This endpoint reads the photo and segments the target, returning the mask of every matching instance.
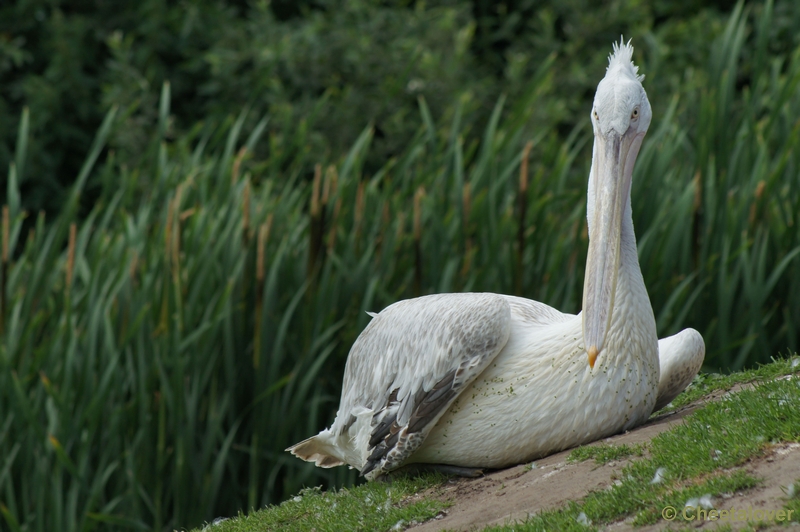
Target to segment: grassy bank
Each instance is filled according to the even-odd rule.
[[[633,460],[623,471],[617,483],[606,490],[595,491],[579,502],[564,501],[563,507],[546,510],[522,524],[491,529],[520,531],[557,530],[592,530],[627,518],[635,525],[658,523],[665,505],[680,509],[690,502],[699,507],[701,497],[708,501],[723,494],[745,491],[759,485],[763,481],[737,468],[780,443],[797,441],[800,437],[798,413],[783,406],[800,401],[800,389],[797,385],[798,358],[773,362],[754,370],[723,376],[701,375],[685,395],[697,399],[719,390],[727,390],[738,384],[752,384],[753,388],[738,392],[720,401],[708,404],[688,417],[686,421],[645,444],[633,446],[600,444],[576,448],[568,457],[568,463],[592,458],[599,464],[632,456]],[[337,492],[303,491],[282,504],[215,522],[214,532],[265,532],[275,530],[403,530],[415,520],[421,522],[435,517],[448,506],[435,487],[443,481],[429,475],[414,480],[402,479],[391,484],[372,483]],[[776,508],[796,508],[796,499],[776,502]],[[748,423],[732,423],[730,419],[748,419]],[[779,376],[795,374],[795,378],[776,380]],[[679,515],[677,524],[689,524]]]

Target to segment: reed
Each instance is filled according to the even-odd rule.
[[[8,205],[4,205],[2,211],[2,241],[0,271],[0,336],[4,333],[5,327],[6,305],[6,294],[7,274],[9,266],[9,256],[8,252],[9,244],[9,209]]]

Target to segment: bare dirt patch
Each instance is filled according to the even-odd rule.
[[[470,531],[482,529],[486,526],[508,524],[524,520],[542,510],[560,507],[567,501],[581,499],[592,491],[606,489],[620,476],[623,468],[630,460],[617,460],[600,466],[593,460],[576,463],[567,463],[566,459],[571,451],[563,451],[535,462],[535,468],[524,465],[489,473],[483,477],[474,479],[450,479],[443,488],[438,488],[438,496],[453,504],[435,519],[410,528],[416,532],[447,530]],[[764,481],[759,487],[725,500],[714,500],[717,509],[748,507],[779,510],[783,505],[783,488],[800,477],[800,444],[783,444],[772,447],[766,455],[750,461],[741,468]],[[738,386],[727,392],[718,391],[678,411],[653,418],[646,424],[631,431],[596,442],[617,445],[647,442],[660,433],[683,421],[684,417],[706,402],[740,390],[743,386]],[[636,527],[636,531],[665,530],[671,523],[662,522],[650,527]],[[606,530],[634,530],[628,522],[622,522],[606,526]],[[701,522],[691,524],[709,530],[715,529],[719,523]],[[686,528],[687,523],[675,521],[673,528]],[[743,528],[746,523],[726,523],[734,525],[734,529]]]

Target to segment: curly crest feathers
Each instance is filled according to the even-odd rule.
[[[638,75],[638,67],[633,64],[632,60],[633,48],[630,39],[626,43],[621,35],[619,43],[613,43],[613,52],[609,56],[609,65],[607,68],[607,72],[617,69],[621,69],[640,82],[644,80],[644,75]]]

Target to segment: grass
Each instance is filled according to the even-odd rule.
[[[374,175],[361,171],[374,133],[368,126],[348,153],[334,160],[318,160],[305,123],[280,136],[270,134],[268,117],[233,116],[223,124],[200,124],[180,139],[169,137],[170,87],[164,84],[158,111],[159,122],[138,168],[119,164],[105,146],[118,121],[113,108],[101,126],[71,193],[58,216],[22,212],[20,200],[31,116],[23,112],[2,215],[0,271],[0,413],[0,517],[9,530],[170,530],[283,500],[307,485],[350,486],[357,480],[352,470],[321,470],[293,458],[282,450],[329,425],[335,413],[347,351],[374,311],[403,298],[444,291],[489,291],[523,295],[572,313],[579,310],[587,242],[584,219],[591,132],[586,121],[563,139],[551,134],[559,124],[536,121],[535,106],[558,104],[552,81],[557,70],[553,57],[543,63],[517,101],[499,101],[483,131],[469,129],[468,105],[457,100],[443,116],[433,116],[421,98],[418,136]],[[640,260],[662,337],[689,325],[703,332],[708,348],[707,369],[748,367],[800,341],[800,189],[794,185],[800,163],[800,51],[784,58],[767,56],[773,14],[768,2],[757,19],[740,6],[715,41],[704,68],[692,75],[675,72],[675,94],[649,94],[652,101],[669,102],[666,114],[655,117],[637,163],[632,194]],[[98,203],[84,205],[86,187],[95,187]]]
[[[778,357],[772,359],[772,363],[759,365],[755,368],[729,374],[707,373],[699,373],[690,385],[675,400],[653,415],[659,415],[679,409],[694,402],[698,399],[706,396],[716,391],[729,391],[733,386],[771,380],[777,377],[789,374],[800,370],[800,358],[794,357]]]
[[[793,483],[786,487],[786,493],[785,502],[783,506],[784,509],[793,511],[791,522],[798,523],[800,522],[800,479],[796,479]]]
[[[219,521],[212,527],[206,526],[195,530],[211,530],[215,532],[288,531],[302,531],[315,530],[319,532],[347,530],[358,531],[403,530],[408,525],[433,518],[450,505],[435,498],[414,497],[417,493],[441,484],[443,478],[435,474],[421,477],[393,479],[391,483],[370,483],[339,491],[323,492],[318,488],[306,489],[279,505],[233,519]]]

